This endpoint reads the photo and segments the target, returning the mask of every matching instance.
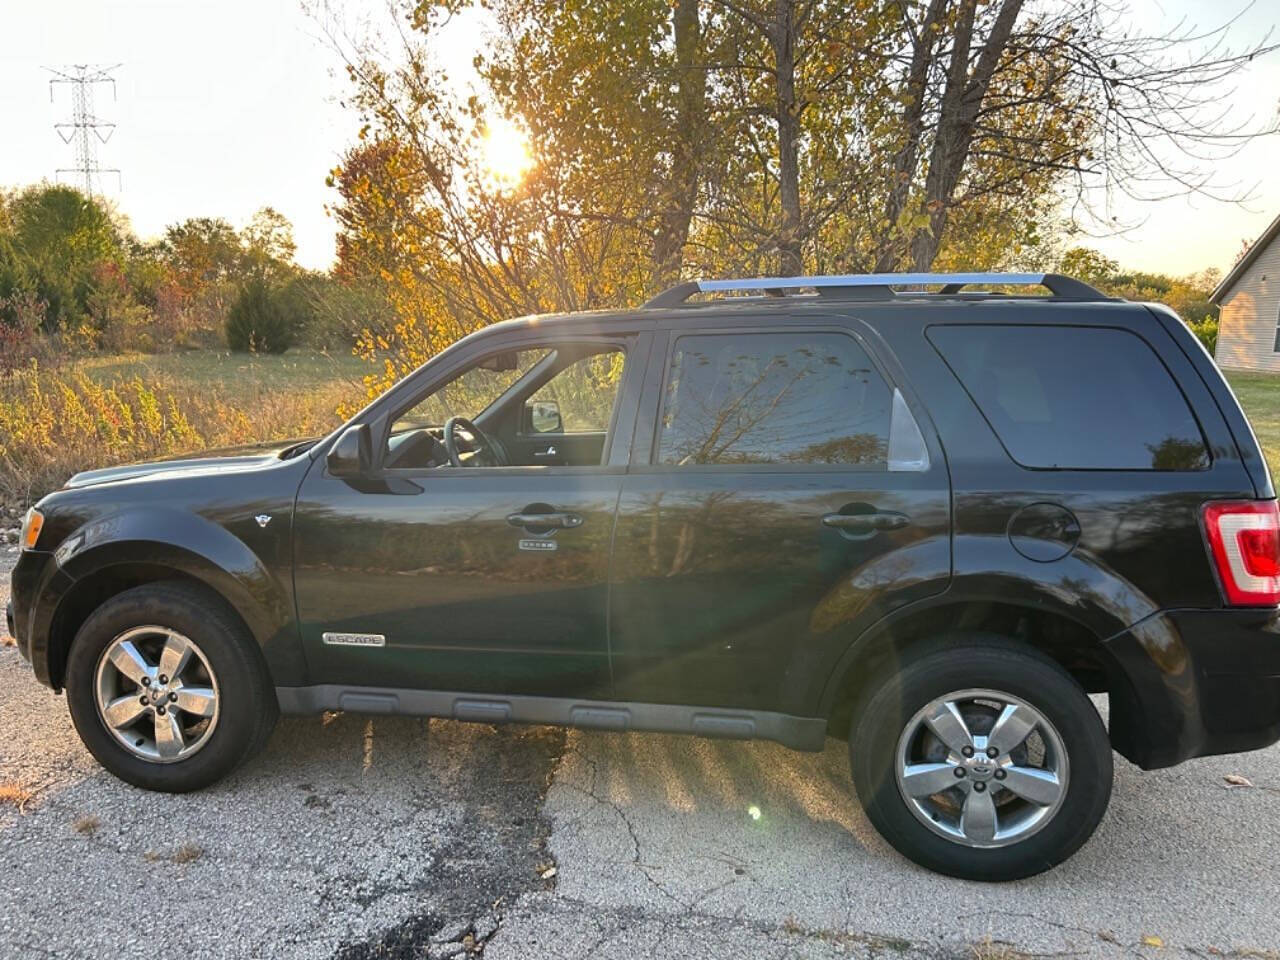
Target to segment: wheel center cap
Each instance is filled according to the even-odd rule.
[[[984,756],[976,756],[964,761],[969,775],[973,780],[984,781],[992,778],[996,770],[996,764]]]

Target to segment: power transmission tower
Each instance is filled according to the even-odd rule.
[[[50,98],[53,103],[55,85],[70,84],[72,97],[72,120],[54,124],[55,130],[64,142],[70,144],[74,139],[77,165],[71,168],[58,168],[55,174],[60,181],[62,174],[73,174],[82,181],[85,194],[92,197],[95,193],[95,179],[100,183],[102,173],[115,173],[119,188],[121,171],[117,168],[101,168],[97,161],[97,144],[108,142],[115,129],[116,124],[100,120],[94,112],[93,97],[95,85],[110,84],[114,101],[116,92],[115,79],[109,75],[121,65],[101,67],[81,64],[58,68],[45,68],[55,75],[50,81]]]

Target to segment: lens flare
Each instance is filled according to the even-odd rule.
[[[527,135],[519,126],[504,118],[496,118],[488,123],[482,139],[482,164],[489,179],[498,187],[512,187],[520,183],[534,164]]]

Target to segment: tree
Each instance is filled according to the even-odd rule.
[[[166,227],[163,243],[164,252],[178,279],[188,294],[194,294],[234,274],[241,257],[240,239],[232,225],[223,218],[194,217]]]
[[[292,225],[288,219],[272,207],[266,205],[255,213],[240,235],[242,250],[241,271],[282,278],[292,274],[296,269],[294,262],[296,251]]]
[[[1119,191],[1142,196],[1155,174],[1178,190],[1212,191],[1209,157],[1257,133],[1210,109],[1223,84],[1251,57],[1274,49],[1264,40],[1236,53],[1222,46],[1223,31],[1143,35],[1130,30],[1106,0],[922,0],[491,0],[497,35],[477,60],[481,83],[472,96],[456,94],[433,56],[442,24],[470,0],[431,3],[391,0],[391,27],[375,39],[328,34],[346,59],[361,139],[334,173],[343,272],[378,278],[399,319],[395,333],[365,340],[370,352],[397,355],[383,382],[473,327],[515,314],[632,303],[683,275],[1005,267],[1049,258],[1060,221],[1107,214],[1096,202]],[[519,184],[494,184],[483,166],[484,130],[498,116],[527,129],[536,164]]]
[[[1060,270],[1093,285],[1106,294],[1135,301],[1160,302],[1172,308],[1201,340],[1212,355],[1216,345],[1220,308],[1209,299],[1221,278],[1220,272],[1214,268],[1183,277],[1123,270],[1117,262],[1089,248],[1076,247],[1068,250],[1062,256]]]
[[[6,278],[1,282],[28,290],[46,305],[44,316],[46,329],[50,331],[78,323],[85,318],[92,273],[103,262],[118,262],[122,255],[122,239],[109,210],[96,200],[86,197],[71,187],[42,184],[24,189],[8,203],[6,217],[12,228],[9,252],[0,254],[10,265],[0,267]]]
[[[120,253],[121,240],[109,211],[99,202],[70,187],[46,184],[25,189],[12,201],[9,212],[13,225],[15,243],[32,262],[60,266],[72,271],[79,266],[114,257]]]
[[[563,215],[608,216],[616,229],[636,232],[649,247],[648,260],[656,283],[670,282],[678,273],[698,199],[703,153],[713,130],[705,115],[707,83],[699,0],[586,2],[582,0],[503,0],[494,7],[504,41],[478,58],[481,73],[503,110],[520,118],[530,131],[536,155],[564,182],[559,189],[576,204],[561,211]]]

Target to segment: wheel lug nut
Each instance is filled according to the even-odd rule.
[[[986,752],[989,758],[994,759],[998,756],[998,750],[994,747],[989,747]]]
[[[973,756],[974,752],[973,748],[970,746],[966,746],[962,748],[962,755],[967,758]]]
[[[985,783],[979,781],[974,783],[973,788],[976,792],[981,792],[985,791],[986,787]]]
[[[176,702],[178,696],[176,692],[170,692],[168,699],[172,702]]]
[[[963,778],[966,776],[966,772],[964,768],[955,768],[955,776],[958,778]]]
[[[142,685],[145,687],[151,685],[151,678],[148,676],[144,676],[141,681]]]
[[[165,715],[167,709],[162,705],[156,707],[156,712],[160,715]]]
[[[158,681],[161,685],[168,683],[168,678],[164,675],[159,675]]]
[[[994,777],[998,780],[1002,780],[1006,778],[1007,773],[1002,769],[995,771]]]
[[[140,702],[143,706],[147,706],[149,703],[148,697],[144,695],[139,698]]]

